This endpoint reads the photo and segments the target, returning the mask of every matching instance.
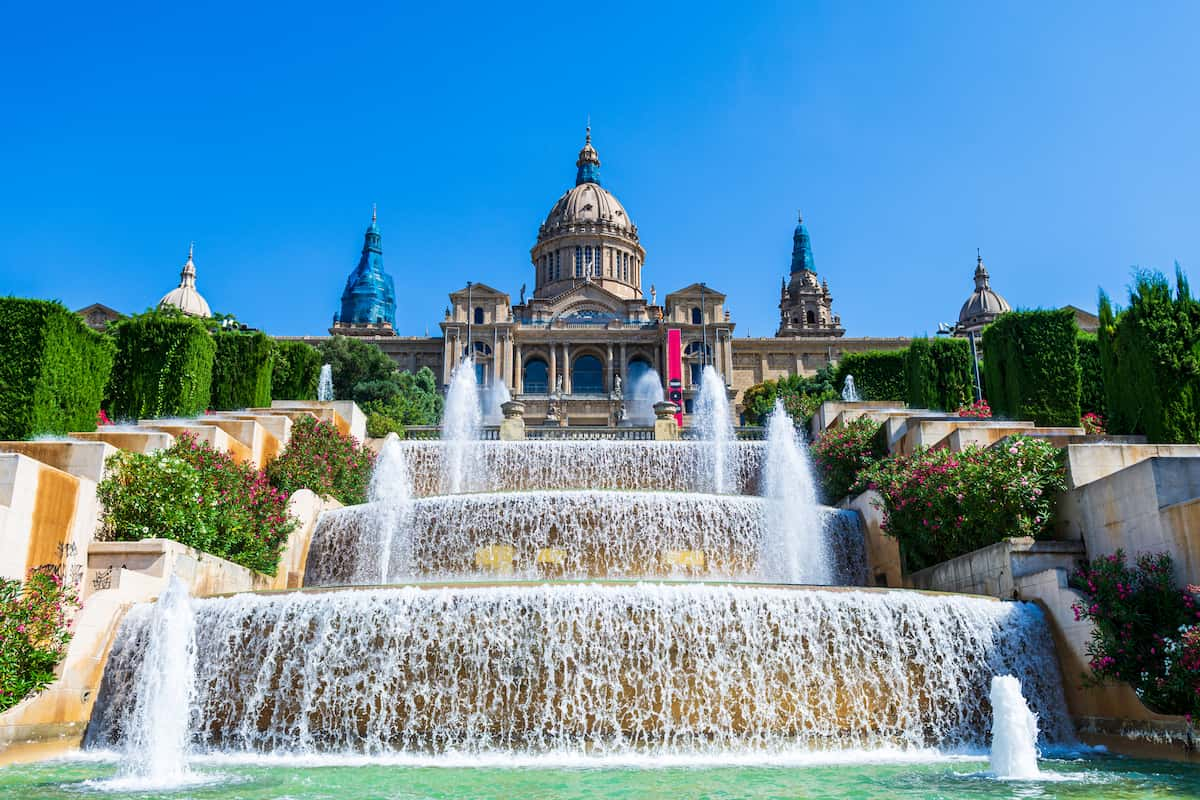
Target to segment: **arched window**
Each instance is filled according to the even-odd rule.
[[[583,252],[581,246],[576,246],[575,251],[575,277],[583,277]]]
[[[492,348],[484,342],[480,341],[474,341],[474,352],[477,357],[482,356],[486,357],[492,355]]]
[[[603,365],[597,357],[590,355],[583,355],[575,359],[572,372],[571,387],[573,393],[588,394],[600,394],[604,392]]]
[[[695,325],[699,325],[703,323],[703,317],[701,309],[698,307],[694,307],[691,312],[691,322]]]
[[[549,390],[549,376],[547,362],[540,358],[532,358],[525,363],[523,375],[523,392],[533,394],[547,394]]]
[[[484,324],[484,311],[482,307],[476,307],[474,310],[474,324]]]
[[[811,310],[806,311],[806,319],[807,323],[811,325],[815,323],[815,313]]]

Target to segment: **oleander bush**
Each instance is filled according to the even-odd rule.
[[[882,424],[865,415],[839,427],[826,429],[810,447],[823,501],[827,504],[833,504],[848,494],[858,482],[858,476],[864,469],[888,455],[887,449],[879,434]]]
[[[220,330],[212,334],[216,348],[212,372],[210,408],[216,410],[231,410],[267,407],[271,402],[275,343],[260,331]]]
[[[1134,564],[1128,564],[1123,550],[1095,559],[1072,575],[1071,585],[1087,598],[1074,606],[1076,620],[1087,619],[1095,625],[1088,648],[1091,685],[1126,683],[1132,687],[1146,706],[1157,713],[1195,716],[1200,713],[1200,587],[1192,585],[1181,588],[1174,583],[1171,557],[1166,553],[1138,555]]]
[[[372,452],[360,444],[354,437],[340,433],[334,425],[311,417],[304,417],[294,424],[289,442],[283,453],[268,465],[267,472],[271,485],[288,495],[304,487],[324,497],[336,499],[345,506],[365,502],[374,456]]]
[[[1200,443],[1200,302],[1191,297],[1187,278],[1177,264],[1175,293],[1161,273],[1138,272],[1130,292],[1128,308],[1117,312],[1106,295],[1101,294],[1099,347],[1109,431],[1118,434],[1143,434],[1154,443]]]
[[[855,491],[874,490],[880,494],[884,531],[899,540],[908,571],[915,571],[959,556],[1009,537],[1030,536],[1041,539],[1050,532],[1052,505],[1055,494],[1065,489],[1064,467],[1060,450],[1044,440],[1014,435],[997,446],[986,448],[971,445],[956,453],[946,448],[934,450],[922,449],[907,457],[895,457],[875,462],[861,472]]]
[[[39,435],[94,430],[114,358],[114,346],[108,337],[89,328],[80,317],[58,302],[9,297],[0,298],[0,440],[23,440]]]
[[[121,320],[109,328],[116,341],[116,358],[108,384],[106,406],[109,415],[117,420],[179,416],[190,417],[203,413],[209,406],[216,345],[203,322],[172,308],[148,312]]]
[[[834,385],[839,394],[843,391],[847,374],[853,376],[856,389],[863,400],[904,402],[907,395],[907,385],[905,369],[906,352],[902,350],[890,351],[871,351],[847,354],[841,359],[834,373]]]
[[[247,464],[238,464],[228,455],[186,433],[170,448],[147,455],[124,451],[109,457],[107,475],[96,490],[103,507],[100,540],[135,541],[150,538],[166,538],[269,575],[275,575],[281,551],[297,522],[287,510],[287,494],[271,486],[266,474]]]
[[[71,637],[70,622],[76,603],[74,592],[51,567],[42,567],[32,571],[25,582],[0,578],[0,712],[7,710],[28,696],[44,688],[55,679],[54,669],[65,655]]]
[[[322,364],[320,350],[302,341],[286,340],[276,342],[275,359],[272,373],[271,390],[271,399],[284,400],[316,400],[320,369]]]
[[[1008,312],[1003,314],[983,330],[983,359],[987,395],[996,414],[1005,419],[1033,420],[1038,426],[1078,426],[1080,418],[1080,371],[1078,353],[1078,329],[1071,309]]]

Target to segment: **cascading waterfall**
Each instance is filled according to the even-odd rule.
[[[768,420],[768,441],[766,462],[764,466],[764,495],[767,499],[766,535],[762,537],[761,563],[769,566],[768,576],[784,582],[828,585],[833,575],[824,526],[818,512],[817,492],[807,451],[781,401],[777,400]]]
[[[864,542],[857,515],[813,505],[802,509],[765,497],[657,492],[574,490],[469,494],[415,499],[398,512],[374,504],[334,510],[323,514],[311,541],[304,586],[335,586],[422,581],[469,580],[509,575],[520,578],[673,577],[775,581],[860,585],[865,582]],[[796,526],[829,541],[836,569],[817,574],[809,563],[786,575],[779,568],[780,534],[794,535]],[[391,569],[379,572],[380,554],[373,543],[392,540]],[[805,513],[810,519],[799,525],[780,524],[778,504],[788,513]],[[830,562],[821,548],[822,568]],[[378,534],[378,530],[390,527],[395,533]]]
[[[656,370],[649,369],[638,377],[628,391],[626,402],[626,420],[630,425],[643,426],[652,426],[655,421],[654,404],[664,401],[664,394],[661,376]]]
[[[498,379],[485,390],[483,396],[483,422],[488,425],[499,425],[503,419],[502,405],[512,399],[511,392],[503,380]]]
[[[447,452],[441,475],[441,485],[444,493],[455,494],[475,489],[474,474],[475,456],[481,436],[482,416],[474,362],[473,357],[466,357],[453,370],[447,395],[442,424],[442,442]]]
[[[708,490],[720,494],[733,491],[734,479],[731,473],[731,461],[730,450],[735,441],[732,418],[724,379],[710,364],[703,369],[699,396],[696,403],[695,426],[701,439],[709,444],[709,461],[707,473],[712,481]]]
[[[332,376],[332,368],[330,364],[323,364],[320,370],[317,391],[317,397],[318,401],[327,402],[334,400],[334,390]]]
[[[997,778],[1010,779],[1038,779],[1041,775],[1037,762],[1037,741],[1039,733],[1039,715],[1030,710],[1022,693],[1021,680],[1012,675],[998,675],[992,678],[990,689],[990,700],[993,715],[992,738],[989,759],[992,774]]]
[[[123,741],[119,781],[131,782],[142,788],[176,785],[190,780],[187,758],[192,736],[191,716],[194,700],[197,651],[196,646],[196,624],[192,600],[185,585],[176,576],[171,576],[164,591],[153,605],[144,605],[130,611],[125,624],[138,630],[137,642],[130,643],[139,648],[142,657],[131,673],[134,692],[121,696]]]
[[[1042,613],[1032,604],[911,593],[807,590],[691,584],[612,584],[414,588],[240,596],[197,601],[197,686],[192,708],[192,744],[200,749],[229,751],[472,752],[706,753],[896,747],[987,748],[988,684],[997,673],[1019,676],[1051,742],[1071,737],[1051,638]],[[130,614],[115,643],[87,735],[89,747],[118,746],[149,686],[138,675],[148,656],[150,614]]]

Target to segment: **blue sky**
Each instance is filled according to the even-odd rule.
[[[777,324],[778,285],[787,268],[796,209],[804,209],[816,260],[849,335],[912,335],[953,319],[970,289],[976,247],[981,247],[995,286],[1016,306],[1095,306],[1098,286],[1122,298],[1134,264],[1169,269],[1176,259],[1200,279],[1200,3],[866,3],[630,4],[594,4],[238,5],[193,4],[8,6],[0,33],[0,293],[57,298],[74,308],[98,301],[127,312],[145,309],[172,287],[193,238],[201,290],[213,307],[276,334],[324,333],[359,252],[373,201],[378,202],[386,265],[397,281],[399,333],[436,333],[448,292],[474,279],[515,294],[534,278],[528,255],[539,223],[572,180],[588,114],[605,181],[637,221],[648,255],[644,279],[663,293],[699,280],[727,292],[739,335],[770,335]]]

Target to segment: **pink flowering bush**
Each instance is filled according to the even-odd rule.
[[[0,579],[0,712],[12,707],[28,695],[40,690],[53,681],[55,668],[64,656],[71,637],[70,620],[76,605],[74,593],[51,566],[32,570],[27,581]]]
[[[1168,554],[1139,554],[1134,565],[1128,564],[1123,550],[1095,560],[1072,575],[1071,585],[1085,595],[1085,601],[1074,606],[1076,620],[1089,619],[1095,626],[1088,649],[1091,673],[1088,679],[1094,686],[1119,681],[1130,685],[1149,709],[1159,713],[1197,715],[1200,707],[1200,587],[1190,585],[1180,590],[1172,578],[1172,561]]]
[[[1081,426],[1087,435],[1104,435],[1106,431],[1103,418],[1100,414],[1093,412],[1087,412],[1081,418]]]
[[[333,424],[305,416],[294,424],[290,440],[283,453],[268,466],[267,473],[272,485],[289,494],[302,488],[307,488],[324,497],[332,497],[346,506],[365,502],[374,456],[372,452],[360,444],[354,437],[340,433]]]
[[[269,575],[276,573],[280,552],[297,521],[287,512],[287,494],[271,486],[266,474],[249,465],[236,463],[229,454],[217,451],[189,434],[183,434],[171,448],[148,455],[121,451],[109,459],[107,476],[96,489],[103,508],[100,539],[130,541],[151,538],[167,538]]]
[[[1022,536],[1043,537],[1050,527],[1053,496],[1065,488],[1064,471],[1060,450],[1043,440],[1015,435],[987,449],[971,445],[956,453],[948,449],[920,450],[908,457],[898,457],[874,463],[860,474],[857,490],[875,489],[880,495],[884,531],[899,540],[909,570],[917,570],[957,557],[1005,538]]]
[[[958,416],[964,418],[988,419],[992,417],[992,411],[986,399],[981,399],[969,405],[960,407],[957,412]]]
[[[811,450],[823,501],[832,504],[848,494],[857,481],[859,473],[870,464],[887,455],[887,450],[877,436],[882,424],[864,415],[845,425],[828,429],[813,443]]]

